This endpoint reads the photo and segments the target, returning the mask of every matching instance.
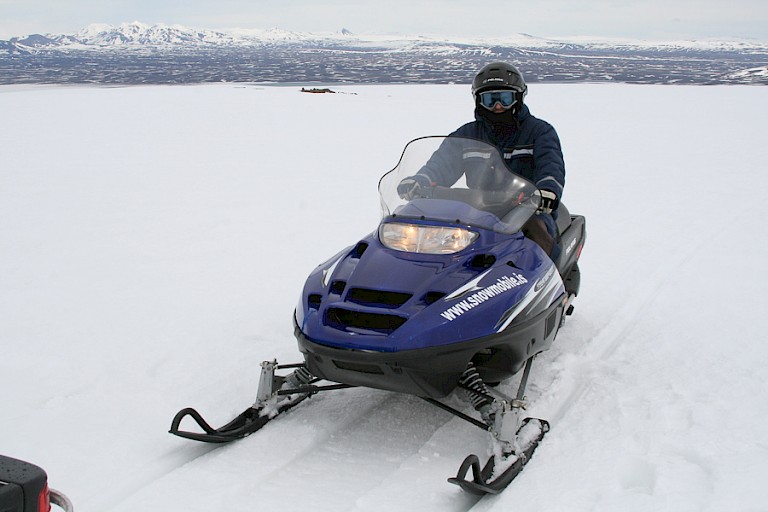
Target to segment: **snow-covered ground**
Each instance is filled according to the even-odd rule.
[[[254,400],[260,361],[273,358],[285,363],[299,360],[290,318],[306,275],[319,263],[375,228],[378,219],[377,178],[394,166],[406,141],[421,135],[445,134],[472,116],[469,86],[344,86],[335,94],[301,94],[299,88],[223,84],[179,87],[87,88],[81,87],[0,88],[0,398],[0,453],[34,462],[48,470],[51,485],[68,493],[78,512],[310,510],[319,511],[764,511],[768,508],[768,347],[761,320],[766,308],[766,134],[768,91],[765,87],[713,87],[532,84],[527,99],[533,113],[555,124],[563,143],[568,172],[565,200],[571,211],[587,216],[588,240],[582,256],[582,294],[552,350],[538,358],[529,388],[530,415],[549,419],[553,428],[524,472],[502,495],[478,500],[446,482],[469,452],[487,454],[483,432],[413,397],[360,388],[316,396],[247,439],[218,449],[167,434],[176,410],[194,405],[215,425],[225,422]]]

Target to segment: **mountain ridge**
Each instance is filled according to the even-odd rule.
[[[529,82],[610,82],[676,84],[768,84],[768,44],[743,40],[671,41],[647,41],[585,38],[553,39],[523,33],[501,38],[475,39],[438,37],[423,35],[361,35],[344,28],[337,32],[320,34],[287,31],[278,28],[214,30],[172,25],[131,22],[118,25],[92,24],[73,34],[33,34],[0,41],[0,84],[55,83],[135,84],[198,83],[216,81],[298,83],[466,83],[483,64],[493,61],[509,61],[519,66]]]
[[[257,44],[262,42],[289,41],[348,40],[352,39],[361,42],[451,42],[457,44],[490,45],[515,45],[528,48],[557,47],[565,45],[649,48],[741,49],[768,49],[768,42],[742,39],[717,39],[695,40],[684,39],[656,40],[578,37],[562,38],[550,38],[521,33],[503,37],[475,38],[422,35],[388,34],[359,34],[345,28],[333,33],[296,32],[277,28],[261,29],[242,29],[238,28],[217,30],[202,28],[191,28],[183,25],[161,23],[151,24],[135,21],[113,25],[101,23],[93,23],[73,34],[38,33],[14,37],[5,41],[31,47],[81,45],[94,46],[164,44],[187,44],[191,43],[210,44]]]

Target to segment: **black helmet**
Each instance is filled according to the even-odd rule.
[[[479,93],[489,90],[497,90],[510,89],[516,91],[517,101],[522,105],[523,99],[527,93],[527,86],[521,73],[517,68],[509,64],[501,62],[497,62],[486,65],[482,68],[475,77],[472,84],[472,93],[477,102]]]

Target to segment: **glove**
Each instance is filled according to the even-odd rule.
[[[542,189],[540,192],[540,203],[537,211],[546,214],[550,214],[559,207],[559,199],[555,193],[549,190]]]
[[[402,198],[409,201],[417,197],[424,197],[428,196],[427,189],[432,186],[432,183],[428,177],[424,175],[419,174],[403,179],[399,184],[397,188],[398,195]]]

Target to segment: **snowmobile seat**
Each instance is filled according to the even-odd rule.
[[[565,205],[561,202],[558,207],[556,211],[556,223],[558,239],[559,240],[561,236],[570,225],[571,223],[571,216],[569,211]]]

